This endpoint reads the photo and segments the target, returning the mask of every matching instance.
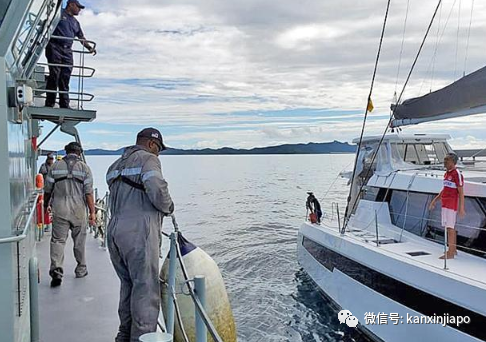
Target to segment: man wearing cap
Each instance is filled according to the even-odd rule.
[[[51,266],[50,264],[51,287],[61,286],[63,275],[64,250],[70,229],[74,245],[74,254],[77,264],[74,271],[76,278],[84,278],[88,273],[85,257],[85,244],[87,232],[87,208],[89,212],[89,224],[94,225],[96,220],[93,190],[93,180],[91,171],[88,165],[81,160],[83,150],[80,144],[76,142],[72,142],[65,146],[66,157],[54,164],[46,177],[45,191],[45,206],[51,205],[53,217],[53,223],[50,250]]]
[[[56,64],[54,65],[49,65],[49,75],[47,79],[46,90],[47,88],[45,107],[54,107],[56,99],[56,91],[59,90],[59,106],[62,108],[69,108],[69,95],[61,92],[69,92],[69,84],[72,71],[73,59],[72,47],[73,43],[73,38],[79,38],[90,53],[96,54],[96,50],[85,39],[84,34],[79,23],[75,18],[85,7],[76,0],[69,0],[65,9],[62,11],[60,20],[52,35],[64,38],[51,38],[46,47],[46,57],[49,64]],[[59,64],[65,65],[67,66],[59,66]]]
[[[49,153],[46,158],[46,160],[41,166],[39,170],[39,173],[42,174],[42,175],[44,179],[44,183],[45,183],[46,177],[49,171],[54,163],[54,157],[52,153]]]
[[[158,156],[161,151],[166,149],[160,132],[153,128],[146,128],[137,134],[136,145],[127,147],[122,156],[112,164],[108,170],[106,178],[110,191],[110,201],[111,219],[107,230],[108,246],[112,263],[121,283],[120,299],[118,312],[120,320],[119,330],[115,342],[137,342],[142,334],[156,331],[160,303],[158,258],[161,239],[160,234],[162,226],[163,217],[172,213],[175,208],[169,193],[167,183],[163,177]]]

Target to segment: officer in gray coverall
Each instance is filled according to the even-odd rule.
[[[81,145],[76,142],[72,142],[65,146],[66,156],[52,166],[47,175],[44,191],[45,195],[44,204],[52,208],[53,222],[50,250],[51,265],[50,266],[51,286],[55,287],[61,285],[63,274],[64,250],[70,229],[74,245],[74,254],[77,264],[75,271],[76,278],[83,278],[88,274],[85,257],[85,246],[88,220],[86,216],[88,207],[90,225],[94,225],[96,219],[93,192],[93,180],[91,171],[87,164],[82,161],[80,157],[83,152]]]
[[[114,162],[108,170],[106,178],[110,191],[110,201],[111,219],[107,230],[108,246],[112,262],[121,283],[120,299],[118,312],[120,320],[119,330],[115,342],[137,342],[141,335],[156,331],[160,302],[158,257],[161,239],[160,234],[162,226],[163,217],[172,213],[175,208],[168,191],[168,186],[162,174],[160,161],[158,157],[159,153],[165,149],[161,133],[153,128],[147,128],[138,133],[136,145],[126,148],[121,158]]]

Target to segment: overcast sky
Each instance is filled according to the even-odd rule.
[[[97,68],[95,78],[85,82],[87,90],[96,96],[95,101],[87,107],[98,109],[98,117],[95,123],[80,125],[85,147],[118,148],[132,143],[136,132],[144,126],[154,126],[161,130],[169,146],[183,148],[221,147],[249,147],[302,142],[349,141],[359,134],[387,0],[192,0],[107,0],[101,1],[85,0],[86,8],[78,18],[87,37],[98,42],[98,56],[86,58],[86,64]],[[484,37],[486,33],[486,2],[474,0],[472,23],[469,31],[472,0],[445,0],[436,20],[405,95],[411,98],[439,88],[463,75],[484,66]],[[368,123],[367,134],[380,133],[384,130],[395,90],[400,90],[436,5],[436,0],[409,0],[408,21],[403,35],[408,0],[392,1],[373,98],[375,108]],[[486,147],[485,115],[420,125],[404,129],[408,133],[419,132],[450,133],[454,147]],[[69,139],[57,134],[48,147],[57,148]],[[400,54],[403,36],[403,52],[400,60]]]

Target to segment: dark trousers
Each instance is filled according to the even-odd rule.
[[[56,44],[49,43],[46,48],[46,56],[48,63],[68,65],[64,67],[56,66],[49,66],[49,75],[47,79],[46,89],[53,91],[69,91],[69,84],[72,71],[73,57],[71,47],[68,47]],[[45,106],[53,107],[55,105],[56,97],[56,93],[52,92],[47,92]],[[59,106],[62,108],[69,108],[69,95],[61,93],[59,95]]]

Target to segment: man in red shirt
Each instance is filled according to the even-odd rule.
[[[456,219],[458,210],[461,218],[465,216],[464,199],[464,192],[463,188],[464,184],[464,178],[456,166],[458,159],[457,155],[453,153],[449,153],[444,159],[444,165],[446,169],[446,173],[444,174],[443,189],[431,202],[429,207],[430,211],[434,209],[437,200],[441,200],[442,204],[442,209],[441,213],[442,221],[442,226],[444,226],[447,235],[447,239],[449,247],[447,252],[441,258],[453,259],[457,252],[456,246],[457,240],[457,234],[455,230]]]

